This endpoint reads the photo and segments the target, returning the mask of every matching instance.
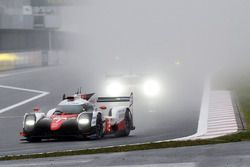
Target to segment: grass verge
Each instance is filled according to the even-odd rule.
[[[168,148],[172,148],[188,146],[194,146],[211,144],[215,144],[233,142],[245,141],[250,139],[250,133],[248,132],[242,132],[236,134],[213,139],[205,140],[175,141],[164,142],[156,143],[150,143],[134,145],[122,146],[118,146],[103,148],[94,149],[90,149],[71,151],[66,151],[56,152],[37,154],[24,155],[10,156],[5,156],[0,158],[0,161],[9,160],[31,159],[37,158],[56,157],[64,156],[81,155],[91,154],[104,153],[127,152],[129,151],[144,150],[155,149]]]

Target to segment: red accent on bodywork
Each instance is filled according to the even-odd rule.
[[[122,121],[118,123],[118,130],[124,130],[125,128],[125,121],[123,119]]]
[[[107,134],[111,132],[111,120],[108,118],[107,117],[105,122],[106,124],[105,129],[105,133],[107,133]]]
[[[50,130],[52,131],[56,131],[56,130],[60,129],[60,128],[63,123],[64,122],[68,120],[68,119],[75,118],[79,115],[77,114],[64,114],[60,115],[52,115],[51,117],[52,121],[50,126]]]
[[[27,133],[23,132],[20,132],[20,136],[24,136],[23,137],[27,136]]]

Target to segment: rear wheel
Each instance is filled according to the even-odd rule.
[[[96,139],[99,139],[104,137],[103,128],[103,123],[101,114],[100,113],[97,115],[96,124]]]
[[[125,114],[124,121],[124,126],[125,126],[124,130],[120,131],[119,130],[116,134],[116,136],[120,137],[124,136],[128,136],[130,133],[132,121],[132,118],[131,113],[128,109]]]
[[[131,126],[131,121],[132,121],[131,117],[131,113],[128,109],[125,114],[125,123],[124,136],[128,136],[130,134]]]

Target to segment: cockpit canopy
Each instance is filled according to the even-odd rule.
[[[94,106],[90,103],[87,103],[83,104],[76,104],[72,105],[74,104],[69,104],[65,105],[59,104],[56,108],[56,109],[55,113],[58,114],[63,114],[61,113],[68,114],[79,114],[83,112],[93,112],[94,108]]]

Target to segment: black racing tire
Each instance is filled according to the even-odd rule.
[[[81,138],[83,140],[89,140],[89,136],[86,135],[82,135]]]
[[[103,123],[102,116],[99,112],[99,114],[97,114],[96,123],[96,139],[100,139],[104,137],[103,128]]]
[[[121,131],[116,132],[116,136],[118,137],[122,137],[129,136],[132,124],[132,118],[131,113],[129,109],[126,110],[128,111],[126,111],[124,120],[125,122],[125,129]]]

